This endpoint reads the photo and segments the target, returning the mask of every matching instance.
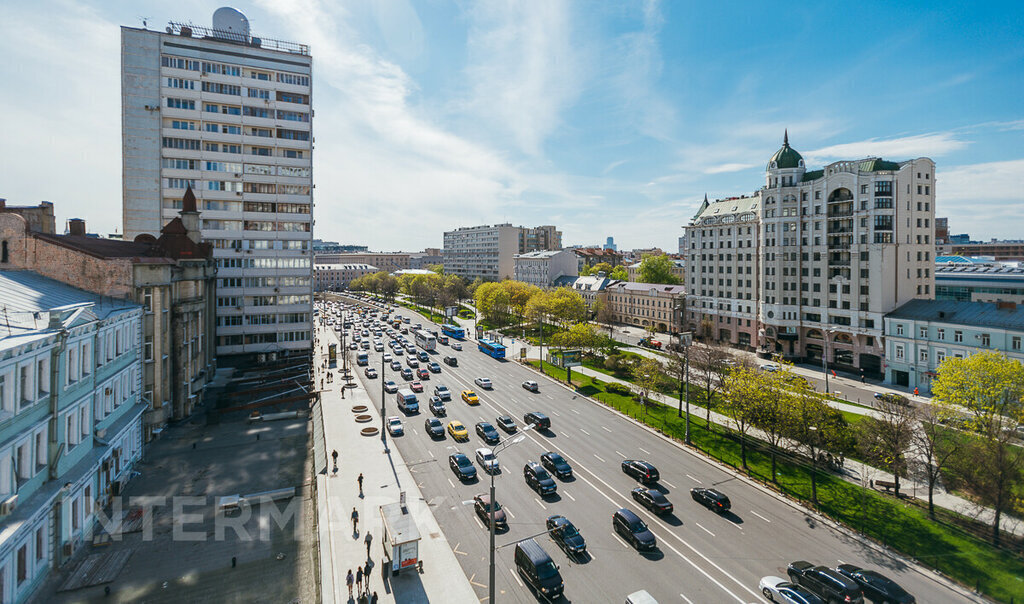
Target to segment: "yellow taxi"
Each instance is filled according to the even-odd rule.
[[[453,420],[448,425],[447,430],[452,437],[457,440],[468,440],[468,431],[462,423],[456,420]]]
[[[463,390],[461,393],[461,397],[464,402],[471,405],[475,405],[479,404],[479,399],[475,392],[471,390]]]

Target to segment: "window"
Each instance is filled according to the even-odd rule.
[[[287,73],[277,73],[277,81],[282,83],[303,86],[309,86],[310,81],[308,76],[299,75]]]
[[[896,335],[903,335],[904,331],[904,329],[902,324],[897,324],[895,325]]]
[[[936,362],[936,366],[940,365],[945,360],[946,354],[944,350],[936,350],[935,358]]]
[[[942,328],[938,328],[936,332],[936,336],[938,340],[944,340],[945,338],[945,330]]]
[[[962,343],[963,341],[963,332],[959,330],[955,330],[954,333],[954,342],[957,343]]]
[[[22,404],[33,402],[35,399],[35,389],[33,383],[33,370],[30,363],[22,364],[19,369],[20,397]]]
[[[926,327],[919,327],[919,338],[924,339],[928,338],[928,328]]]
[[[194,90],[195,88],[195,83],[194,81],[181,78],[166,78],[166,86],[170,88]]]
[[[896,360],[905,360],[905,350],[903,345],[898,344],[894,346],[894,351]]]
[[[204,81],[202,84],[202,88],[203,92],[208,92],[229,95],[240,96],[241,92],[241,87],[236,85],[227,84],[215,82]]]
[[[989,347],[990,345],[990,334],[984,333],[985,334],[981,334],[981,342],[983,347]]]
[[[195,100],[172,98],[167,98],[167,108],[174,108],[190,110],[195,110]]]
[[[1021,351],[1021,336],[1013,336],[1011,342],[1011,350]]]
[[[47,356],[37,359],[36,363],[37,371],[37,385],[40,396],[49,393],[50,389],[50,358]]]
[[[47,551],[45,533],[46,526],[41,526],[35,530],[35,556],[37,563],[39,563],[45,560]]]
[[[17,585],[20,586],[24,583],[27,578],[28,567],[27,566],[27,543],[18,548],[17,552],[16,567],[17,572],[16,577]]]
[[[919,351],[919,361],[921,362],[925,362],[925,364],[928,360],[928,350],[926,349],[922,349],[920,350]]]
[[[47,456],[48,452],[47,447],[47,429],[45,427],[38,429],[35,435],[35,443],[36,459],[35,461],[37,466],[45,466],[47,463]]]

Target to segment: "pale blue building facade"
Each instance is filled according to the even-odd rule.
[[[143,308],[131,301],[102,297],[27,271],[0,271],[0,504],[0,602],[25,602],[53,569],[66,563],[93,536],[99,512],[120,492],[142,454],[142,415],[146,408],[141,398],[142,353],[141,334]]]

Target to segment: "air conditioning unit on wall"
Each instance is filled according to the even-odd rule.
[[[0,515],[7,515],[13,512],[17,506],[18,499],[18,495],[15,494],[8,497],[1,502],[0,503]]]

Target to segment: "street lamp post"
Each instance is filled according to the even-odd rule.
[[[689,380],[688,376],[689,364],[688,354],[689,348],[692,343],[692,332],[679,333],[679,345],[683,348],[684,356],[685,377],[681,381],[679,393],[680,398],[679,403],[679,416],[682,417],[682,409],[684,390],[685,388],[686,417],[684,442],[690,445],[690,424],[689,387]]]
[[[822,362],[823,373],[825,374],[825,393],[827,394],[830,392],[829,387],[829,379],[827,366],[829,346],[829,342],[834,332],[833,328],[827,328],[824,330],[824,342]]]
[[[811,441],[810,445],[812,462],[812,501],[817,509],[818,501],[816,491],[816,479],[817,457],[818,429],[816,426],[809,426],[808,428],[810,432],[809,436]]]
[[[385,405],[386,401],[385,382],[384,377],[385,373],[384,354],[381,352],[381,369],[379,377],[381,384],[381,417],[382,421],[381,438],[384,449],[384,453],[389,453],[386,436],[387,432],[386,425],[386,410]]]
[[[496,572],[495,559],[496,554],[495,541],[495,530],[496,502],[494,476],[494,470],[489,471],[490,477],[490,486],[489,495],[490,499],[488,512],[489,516],[489,548],[490,552],[489,569],[489,581],[488,585],[489,593],[488,604],[495,602],[496,589],[495,591]],[[506,441],[497,447],[491,450],[497,462],[497,456],[499,451],[512,445],[521,442],[525,439],[525,432],[534,428],[536,424],[528,424],[523,428],[521,433],[510,441]]]

